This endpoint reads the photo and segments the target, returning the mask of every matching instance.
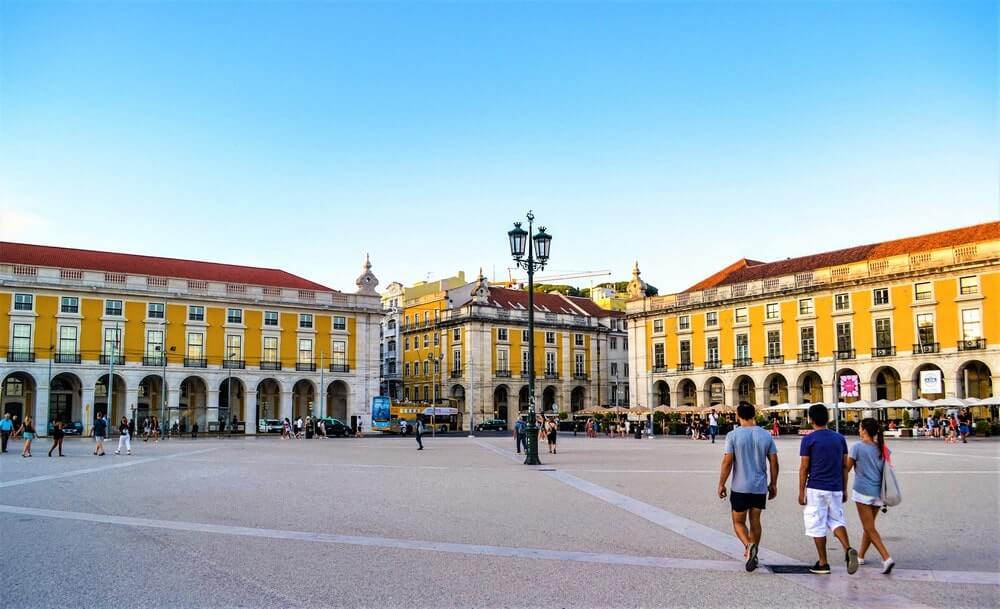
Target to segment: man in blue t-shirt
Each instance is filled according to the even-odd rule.
[[[848,574],[856,573],[858,566],[858,553],[850,545],[842,506],[846,499],[846,490],[849,470],[847,442],[842,435],[827,428],[829,416],[826,406],[822,404],[813,404],[808,411],[813,427],[812,432],[805,436],[800,444],[799,504],[805,506],[804,515],[806,535],[813,538],[819,560],[809,571],[818,574],[829,574],[831,570],[827,559],[826,538],[831,530],[844,548]]]
[[[718,496],[724,499],[727,495],[726,483],[732,472],[732,486],[730,498],[734,531],[745,547],[746,570],[752,573],[758,566],[757,554],[762,532],[760,518],[761,512],[766,506],[767,499],[775,499],[777,493],[778,467],[777,449],[773,437],[755,423],[755,409],[752,405],[744,403],[737,407],[738,427],[726,435],[726,441],[719,482]],[[747,526],[748,514],[750,522],[749,530]],[[770,472],[770,484],[768,480],[768,468]]]

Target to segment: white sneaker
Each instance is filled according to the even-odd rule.
[[[113,453],[116,455],[120,455],[120,451],[117,451],[117,450]]]
[[[882,562],[882,568],[881,573],[886,575],[890,574],[895,564],[895,560],[891,557]]]
[[[858,560],[858,564],[860,565],[864,565],[866,564],[866,560],[863,558],[859,557]]]
[[[128,450],[127,455],[131,455],[131,451],[129,451]]]

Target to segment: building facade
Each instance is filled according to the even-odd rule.
[[[642,406],[740,404],[770,405],[833,401],[836,393],[843,401],[959,397],[991,397],[1000,375],[1000,221],[937,233],[770,263],[741,260],[679,294],[632,299],[627,306],[632,352],[633,402]],[[843,397],[834,389],[844,377],[855,377],[861,386],[857,396]],[[942,385],[937,393],[924,392],[919,379],[923,370],[940,377]]]
[[[404,400],[452,404],[463,412],[463,425],[467,428],[487,418],[504,419],[512,426],[519,412],[528,409],[528,295],[525,291],[492,287],[482,274],[476,282],[412,299],[405,302],[402,324]],[[626,339],[620,313],[601,309],[589,299],[539,293],[535,295],[535,338],[536,408],[540,411],[575,412],[587,406],[608,403],[613,380],[608,377],[608,362],[624,358]],[[609,357],[609,340],[613,335],[619,346],[614,356]]]
[[[249,434],[256,433],[258,419],[325,414],[348,421],[369,417],[370,398],[378,393],[378,330],[381,313],[375,279],[367,259],[355,294],[342,293],[279,270],[0,242],[0,408],[19,417],[31,414],[40,433],[46,434],[49,420],[80,421],[88,431],[97,412],[109,413],[114,422],[123,415],[140,420],[151,415],[189,429],[197,423],[202,430],[235,416]]]

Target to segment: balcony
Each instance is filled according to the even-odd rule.
[[[814,352],[800,353],[798,356],[798,363],[814,362],[818,362],[818,353],[813,351]]]
[[[463,375],[463,371],[461,368],[451,369],[450,376],[452,378],[461,378]]]
[[[329,371],[335,373],[348,373],[350,370],[349,365],[345,364],[330,364]]]
[[[661,364],[662,365],[655,365],[653,368],[652,372],[655,374],[663,374],[668,372],[666,371],[668,371],[666,366]]]
[[[693,370],[693,364],[690,362],[682,362],[678,364],[677,369],[678,372],[685,372]]]
[[[587,381],[589,377],[588,374],[584,373],[574,373],[573,378],[574,380],[578,380]]]
[[[224,359],[222,362],[222,369],[245,369],[245,360],[229,359]]]
[[[558,372],[550,371],[546,371],[543,378],[553,380],[558,380],[560,377]]]
[[[737,358],[733,360],[733,368],[741,368],[748,367],[752,366],[752,358],[745,357],[743,358]]]
[[[850,360],[855,359],[856,355],[855,349],[849,349],[845,350],[838,350],[834,352],[836,360]]]
[[[269,370],[278,371],[282,369],[282,364],[278,361],[261,361],[259,366],[261,370]]]
[[[315,372],[316,370],[316,364],[311,362],[296,362],[296,371]]]
[[[204,358],[196,358],[184,357],[184,367],[195,368],[207,368],[207,360]]]
[[[66,364],[77,364],[81,363],[81,355],[78,353],[60,353],[56,352],[53,359],[55,363]]]
[[[881,347],[874,347],[871,352],[871,356],[874,358],[879,357],[887,357],[896,356],[896,351],[895,346],[885,346]]]
[[[723,366],[720,360],[706,360],[704,363],[704,369],[708,370],[713,369],[719,369]]]
[[[765,361],[765,365],[780,365],[784,364],[784,357],[779,355],[780,356],[766,356]]]
[[[913,354],[935,354],[940,352],[940,347],[938,342],[931,343],[913,344],[912,349]]]
[[[124,356],[120,355],[101,354],[99,357],[99,363],[102,365],[109,365],[113,363],[113,365],[124,365],[125,361]]]
[[[510,378],[511,376],[511,372],[508,368],[507,370],[496,370],[494,375],[498,378]]]
[[[986,349],[986,338],[978,338],[976,339],[971,339],[958,341],[957,345],[959,351],[982,350]]]
[[[143,356],[143,366],[154,367],[161,367],[165,364],[165,360],[164,356],[160,355],[155,355],[151,356]]]
[[[529,378],[530,374],[531,373],[527,370],[522,370],[520,374],[520,377],[523,378]]]

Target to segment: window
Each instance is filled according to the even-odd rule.
[[[61,302],[61,313],[75,314],[79,313],[79,299],[76,297],[62,297]]]
[[[461,372],[462,368],[462,363],[461,350],[453,350],[453,370]]]
[[[835,295],[835,311],[846,311],[850,309],[850,295],[847,293],[840,293]]]
[[[105,316],[112,316],[121,317],[123,308],[121,300],[106,300],[105,307]]]
[[[342,316],[333,316],[333,329],[337,331],[346,331],[346,317]]]
[[[767,332],[767,352],[768,358],[774,360],[782,358],[782,353],[780,337],[780,331],[776,330],[771,330]]]
[[[964,341],[973,341],[982,338],[981,313],[977,307],[970,309],[963,309],[961,314],[962,322],[962,336]]]
[[[778,303],[767,303],[766,306],[766,320],[775,320],[780,319],[780,308]]]
[[[661,369],[665,368],[665,361],[664,346],[662,343],[654,344],[654,369]]]
[[[408,387],[404,387],[404,398],[405,402],[410,400],[410,388]],[[408,375],[408,370],[406,375],[407,377]]]
[[[428,348],[430,343],[429,336],[430,335],[425,333],[423,336],[423,346],[424,348]]]
[[[585,358],[583,353],[575,353],[575,367],[574,371],[577,376],[581,376],[585,374]]]
[[[497,328],[497,340],[503,342],[508,341],[508,328]]]
[[[433,360],[434,366],[434,372],[436,373],[440,373],[441,365],[440,359],[435,359]]]
[[[199,360],[204,357],[204,333],[187,333],[187,358]]]
[[[709,337],[706,344],[707,361],[713,363],[719,361],[719,341],[718,337]]]
[[[932,290],[930,281],[914,284],[914,297],[916,301],[929,300],[932,298]]]
[[[805,298],[799,300],[799,315],[810,315],[814,314],[814,304],[812,298]]]
[[[453,342],[460,342],[461,340],[461,328],[454,328],[453,331]]]
[[[430,388],[428,385],[424,385],[423,388],[423,401],[425,402],[429,402],[430,400]]]
[[[662,333],[664,328],[663,319],[654,319],[653,322],[653,333]]]
[[[610,364],[610,373],[612,377],[614,377],[618,376],[618,363],[614,362]]]
[[[880,318],[875,320],[876,348],[879,349],[887,349],[892,346],[891,329],[891,320],[888,318]]]
[[[298,344],[298,363],[312,363],[313,359],[313,341],[310,339],[299,339]]]
[[[553,332],[546,332],[545,335],[545,343],[551,345],[551,344],[555,344],[555,333]]]
[[[527,375],[530,371],[529,358],[529,352],[527,349],[523,349],[521,355],[521,370],[523,374]]]
[[[979,281],[977,276],[968,276],[959,278],[959,290],[961,295],[966,295],[977,294],[979,291]]]
[[[313,328],[313,314],[299,314],[299,328],[306,329]]]
[[[690,315],[683,315],[678,317],[678,330],[690,330]]]
[[[815,354],[815,328],[811,327],[804,327],[800,329],[800,353],[803,355],[810,356]]]
[[[425,360],[423,363],[423,374],[425,377],[430,376],[430,362]]]
[[[194,305],[188,307],[188,321],[204,321],[204,306],[192,306]]]
[[[545,375],[554,375],[556,372],[556,353],[552,351],[545,351]]]
[[[575,336],[575,346],[579,347],[583,347],[584,345],[584,335],[579,333],[578,332]]]
[[[104,338],[102,355],[117,355],[121,354],[121,330],[118,328],[111,327],[104,329]]]
[[[714,312],[707,312],[705,315],[705,320],[706,326],[710,327],[714,327],[718,325],[718,313],[713,311]]]
[[[627,337],[623,337],[622,344],[623,342],[623,349],[626,350],[628,349],[628,339]]]
[[[845,352],[849,352],[852,348],[852,328],[850,322],[836,323],[837,347],[838,351]]]
[[[736,335],[736,359],[744,363],[750,358],[749,347],[749,341],[748,334],[743,333]]]
[[[164,334],[162,330],[147,330],[146,350],[145,353],[147,357],[159,358],[164,356],[163,342]]]
[[[497,370],[504,372],[509,372],[509,351],[506,349],[499,349],[497,352]]]
[[[935,343],[934,320],[934,315],[931,313],[917,314],[918,344],[921,345],[929,345]]]
[[[739,307],[735,309],[735,323],[748,323],[748,313],[747,308],[743,307]]]
[[[407,337],[404,337],[404,351],[410,349],[410,339],[407,335]]]
[[[680,341],[679,349],[680,363],[687,366],[691,365],[691,348],[689,340]]]
[[[629,365],[627,362],[623,364],[623,372],[625,376],[628,376],[629,370]]]
[[[150,319],[163,319],[165,311],[165,305],[162,303],[149,303],[147,309],[147,317]]]
[[[33,295],[29,294],[15,294],[14,301],[14,311],[29,311],[33,310]]]
[[[278,360],[278,337],[263,337],[263,346],[262,361],[272,363],[276,363]]]
[[[410,362],[409,364],[408,362],[404,364],[404,376],[409,377],[410,375]]]
[[[264,326],[268,326],[277,327],[279,324],[278,312],[274,311],[265,311],[263,320]]]
[[[890,304],[889,296],[889,292],[888,288],[877,288],[873,290],[873,302],[875,306],[888,305]]]
[[[428,324],[429,322],[429,311],[424,311],[424,324]]]
[[[523,343],[527,344],[530,340],[530,335],[529,330],[522,330],[522,337],[521,339]]]
[[[440,337],[438,333],[436,332],[434,333],[433,334],[433,344],[435,347],[439,345],[440,341]]]
[[[406,328],[409,324],[409,319],[410,319],[408,315],[406,315],[404,319],[403,328]]]
[[[609,340],[609,348],[612,350],[617,350],[617,343],[618,345],[617,337],[611,337]]]
[[[13,326],[13,332],[11,346],[11,350],[16,353],[27,353],[31,352],[31,340],[32,326],[29,324],[17,324],[16,322]]]
[[[77,354],[77,344],[78,328],[75,326],[61,326],[59,333],[59,341],[58,350],[59,354],[68,356]]]
[[[242,324],[243,318],[243,310],[236,308],[227,308],[227,323],[234,324]]]

